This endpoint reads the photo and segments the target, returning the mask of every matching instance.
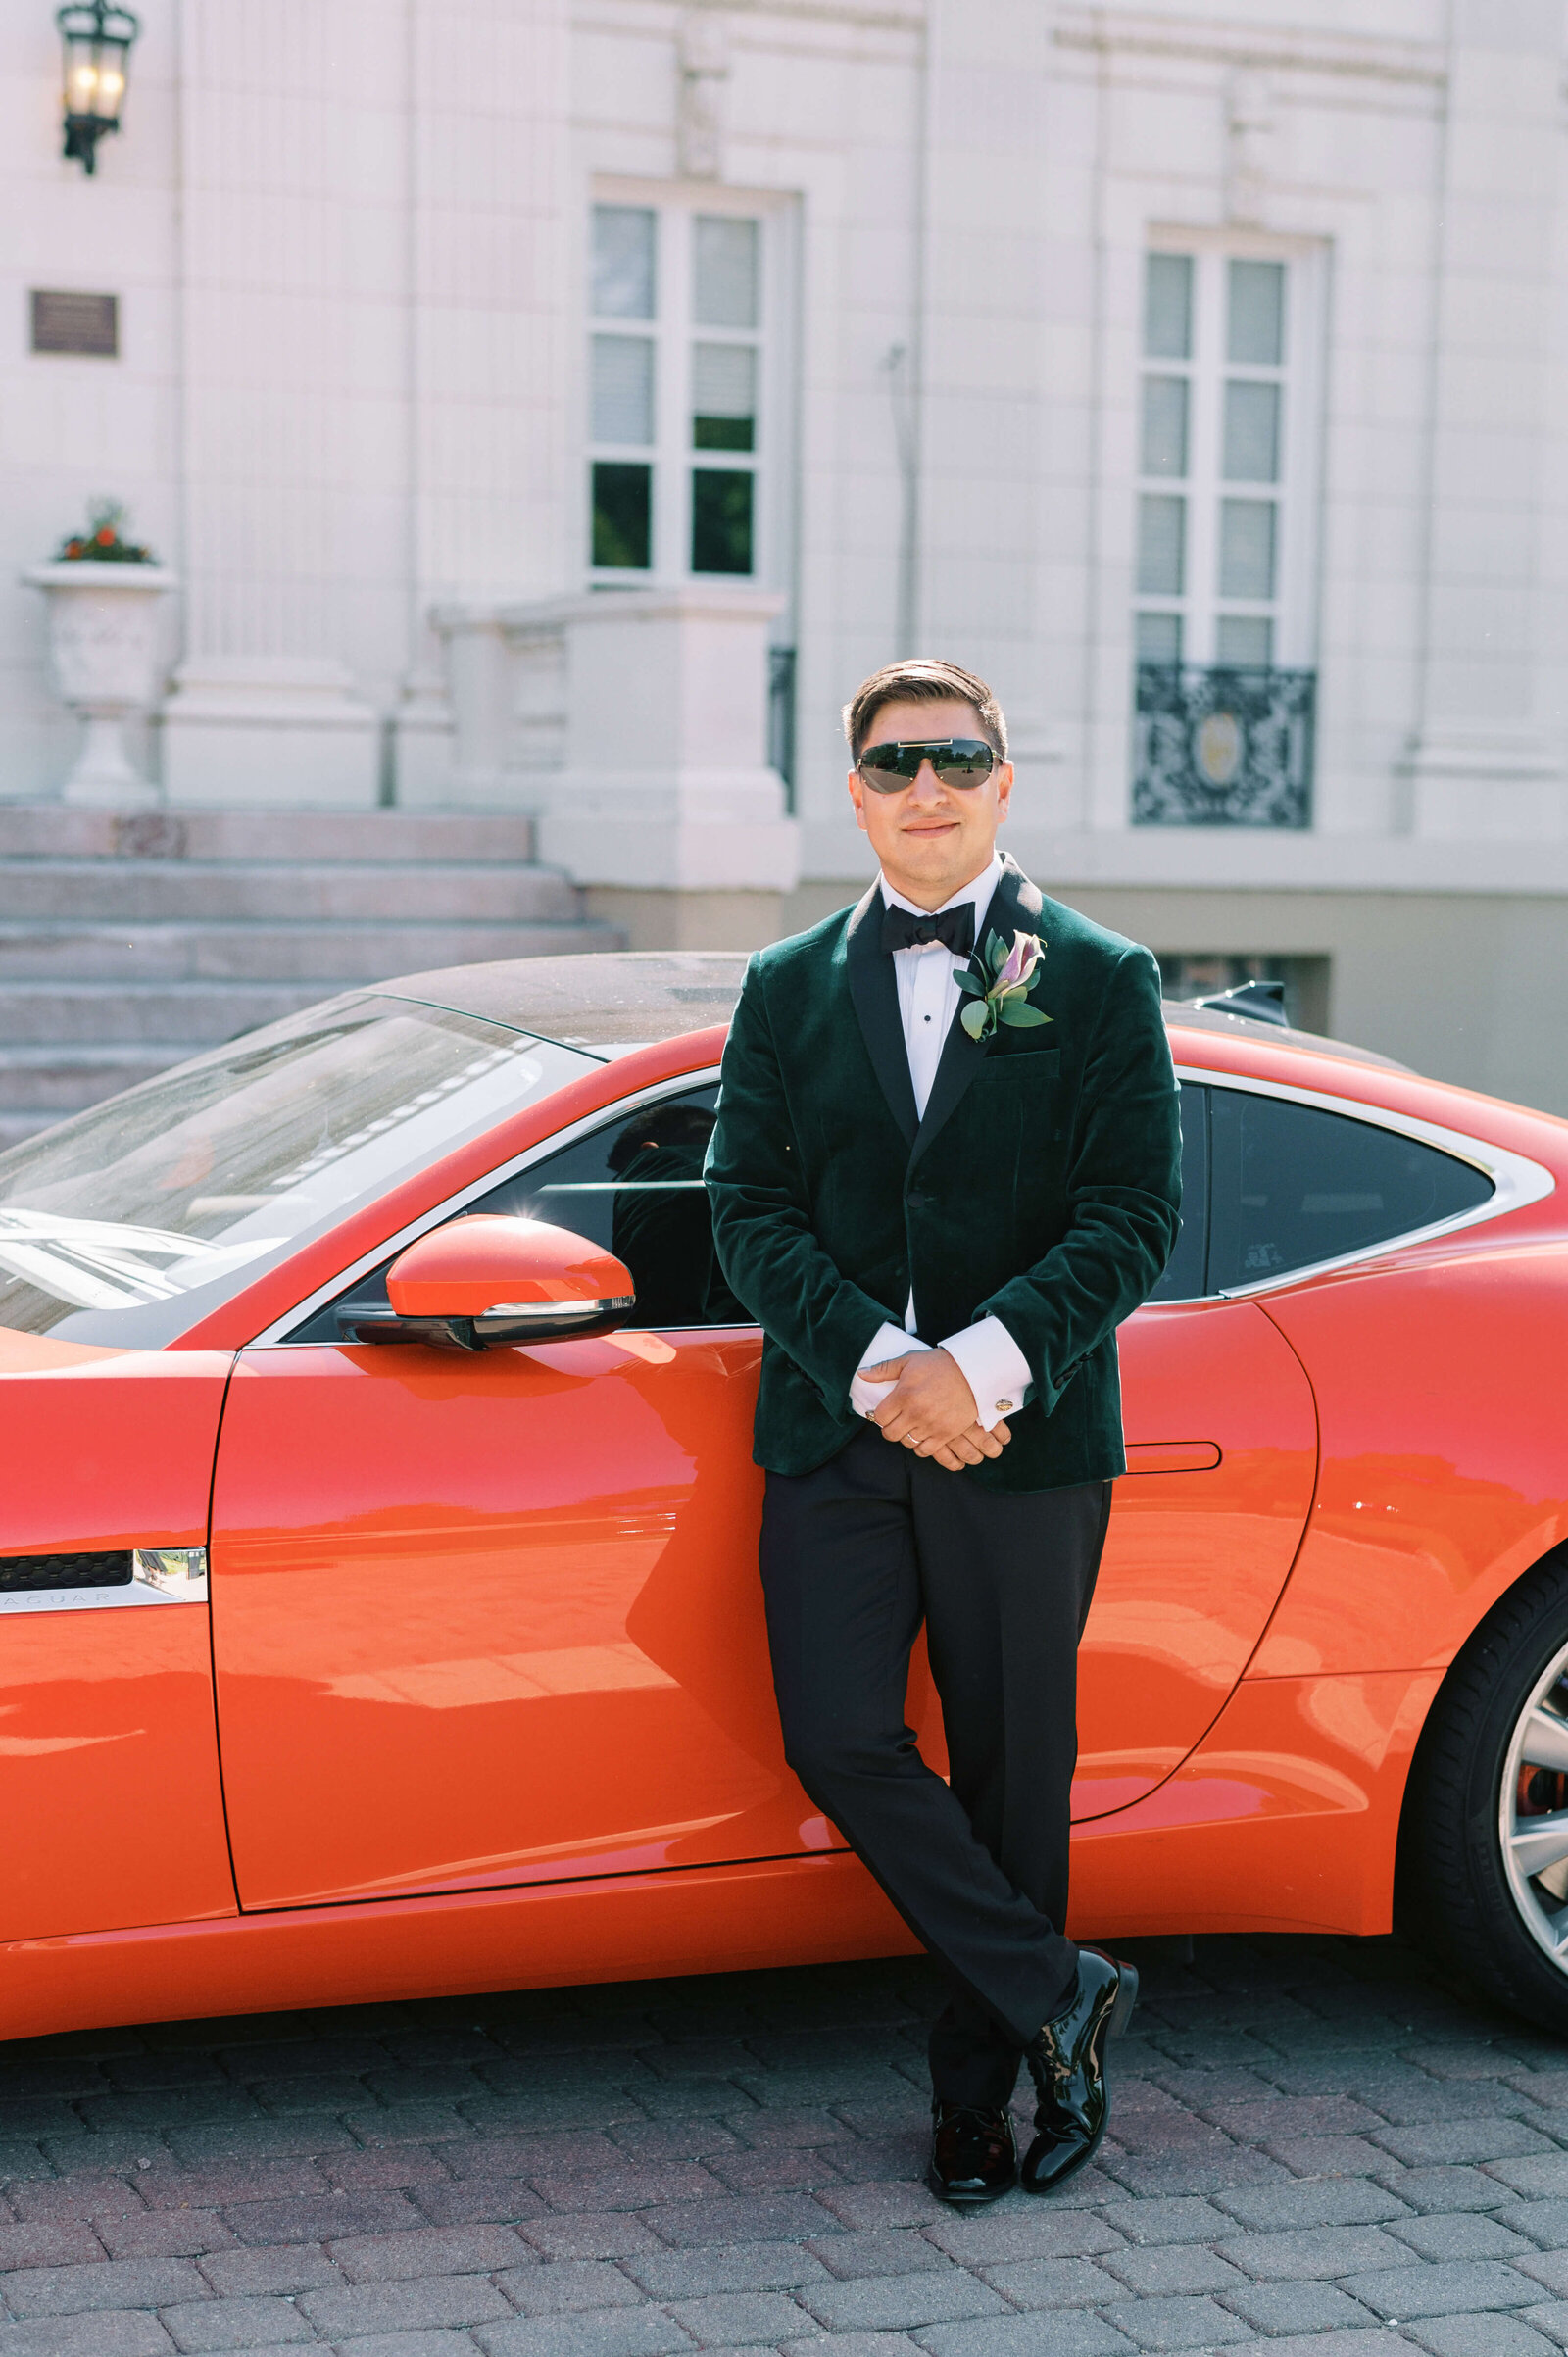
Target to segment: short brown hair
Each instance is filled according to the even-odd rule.
[[[843,724],[853,757],[858,761],[869,738],[878,711],[895,702],[919,703],[956,700],[968,703],[975,712],[982,735],[1004,761],[1008,758],[1006,725],[1001,707],[988,683],[955,663],[936,658],[909,658],[885,666],[865,679],[843,710]]]

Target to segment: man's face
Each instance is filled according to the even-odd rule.
[[[944,786],[927,761],[904,790],[887,795],[868,788],[858,768],[851,768],[847,783],[859,826],[867,835],[890,885],[920,906],[936,908],[983,870],[992,859],[998,827],[1007,814],[1013,773],[1011,764],[998,761],[984,782],[972,787]],[[976,711],[963,700],[938,702],[889,702],[875,712],[865,744],[982,737]]]

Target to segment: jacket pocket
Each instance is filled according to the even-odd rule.
[[[1061,1054],[1060,1047],[1038,1048],[1024,1047],[988,1055],[977,1078],[1003,1074],[1042,1081],[1059,1077]]]

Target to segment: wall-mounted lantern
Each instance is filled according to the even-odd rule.
[[[140,30],[139,21],[131,12],[102,0],[79,0],[79,4],[61,6],[56,17],[64,51],[64,157],[80,162],[86,174],[94,173],[96,142],[106,133],[118,131],[128,70],[129,52]]]

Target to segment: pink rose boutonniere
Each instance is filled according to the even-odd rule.
[[[958,1017],[968,1035],[978,1042],[990,1036],[1002,1022],[1013,1027],[1030,1027],[1048,1023],[1054,1018],[1027,1002],[1047,947],[1041,936],[1023,933],[1015,935],[1009,948],[993,930],[972,958],[970,967],[957,975],[958,988],[969,998]]]

